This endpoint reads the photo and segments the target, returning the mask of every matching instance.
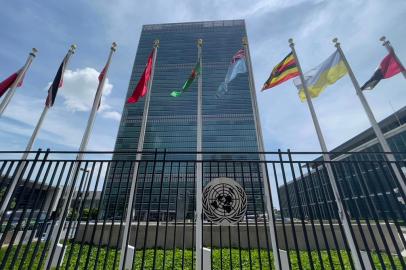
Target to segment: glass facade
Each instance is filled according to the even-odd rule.
[[[204,154],[204,159],[251,160],[259,160],[258,154],[233,154],[229,152],[258,152],[258,145],[248,78],[248,73],[241,74],[229,84],[229,92],[221,98],[216,97],[217,88],[224,79],[232,57],[242,47],[242,40],[246,35],[245,21],[240,20],[144,25],[142,31],[126,97],[130,96],[140,77],[152,48],[154,40],[158,39],[160,43],[157,55],[144,143],[143,147],[144,151],[181,151],[192,152],[196,151],[197,79],[186,92],[176,99],[169,95],[172,90],[179,90],[189,75],[197,60],[197,39],[203,39],[202,54],[203,132],[202,141],[203,151],[214,151],[223,153]],[[142,215],[147,207],[152,213],[159,205],[148,206],[150,202],[158,204],[160,200],[169,201],[175,210],[175,203],[180,200],[180,204],[187,208],[184,212],[180,207],[173,215],[184,217],[193,215],[194,201],[194,165],[185,161],[195,160],[196,154],[188,155],[171,155],[164,158],[185,160],[183,164],[177,164],[170,168],[162,163],[140,163],[135,210],[141,204],[135,215]],[[125,104],[115,146],[115,151],[136,151],[141,127],[145,98],[134,104]],[[129,187],[127,180],[131,178],[129,162],[127,166],[111,168],[105,194],[112,196],[110,202],[105,205],[108,213],[115,209],[114,201],[118,203],[117,209],[123,209]],[[204,181],[210,181],[208,173],[214,171],[220,176],[227,176],[227,164],[222,164],[213,168],[205,163],[204,168]],[[112,159],[119,160],[135,160],[135,154],[116,154]],[[260,192],[261,187],[258,176],[254,181],[253,193]],[[153,159],[153,154],[143,156],[143,160]],[[159,177],[163,177],[163,188],[159,183]],[[145,186],[144,180],[151,183]],[[158,158],[163,159],[162,152]],[[118,194],[120,198],[112,198]],[[172,181],[172,187],[167,183]]]
[[[384,160],[381,147],[376,138],[372,129],[368,129],[333,150],[331,156],[341,164],[332,163],[333,168],[343,202],[351,218],[366,219],[377,218],[381,219],[392,216],[390,210],[400,219],[406,216],[406,206],[399,192],[399,186],[388,164],[377,162]],[[300,207],[303,211],[306,218],[310,216],[326,219],[331,215],[337,219],[337,210],[334,197],[331,190],[325,168],[315,164],[322,159],[319,158],[312,162],[297,164],[304,173],[302,177],[298,177],[286,184],[279,187],[279,194],[281,209],[285,216],[289,216],[288,209],[288,195],[293,217],[300,218]],[[379,123],[392,150],[395,154],[398,168],[406,175],[406,106],[400,110]],[[337,152],[358,152],[355,154],[343,154]],[[306,202],[306,194],[309,199],[311,210]],[[295,182],[298,190],[298,196],[294,191]],[[311,170],[305,168],[310,164]],[[372,215],[376,212],[377,216]]]

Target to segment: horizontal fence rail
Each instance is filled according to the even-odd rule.
[[[28,159],[21,161],[22,151],[0,151],[0,269],[119,269],[121,255],[124,251],[123,269],[194,269],[196,257],[195,242],[197,233],[202,233],[203,269],[355,269],[346,234],[337,209],[326,167],[331,165],[350,228],[363,269],[405,269],[406,243],[406,197],[399,184],[406,181],[406,153],[393,153],[397,161],[390,163],[382,152],[331,152],[332,161],[325,162],[319,152],[202,152],[203,160],[196,160],[196,152],[144,151],[140,161],[135,161],[136,152],[86,152],[86,160],[75,160],[77,152],[39,150],[30,152]],[[234,222],[216,223],[204,214],[202,228],[195,225],[196,195],[196,163],[202,163],[203,188],[220,178],[230,178],[241,186],[246,197],[246,205],[241,218]],[[225,213],[230,203],[221,191],[216,191],[216,202],[208,201]],[[135,165],[137,170],[135,197],[130,213],[126,212]],[[273,226],[276,236],[276,254],[272,245],[269,225]],[[397,178],[394,167],[401,171],[401,179]],[[266,208],[269,199],[273,210],[268,212]],[[270,192],[272,198],[265,198],[266,190]],[[129,231],[127,239],[123,239],[125,229]],[[128,213],[131,223],[125,224]],[[121,249],[123,240],[127,249]],[[265,155],[265,160],[260,159],[261,154]],[[268,179],[264,186],[263,179]]]

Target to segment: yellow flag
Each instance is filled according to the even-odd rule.
[[[334,83],[348,73],[344,63],[338,51],[335,51],[331,56],[318,66],[305,73],[304,74],[305,82],[308,88],[310,96],[313,98],[318,96],[328,86]],[[298,88],[301,101],[305,101],[306,99],[302,84],[299,78],[294,79],[294,85]]]

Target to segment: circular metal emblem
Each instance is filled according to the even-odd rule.
[[[236,223],[242,220],[245,215],[247,208],[247,196],[243,188],[237,182],[230,178],[223,177],[214,179],[205,186],[202,196],[203,210],[208,220],[216,224],[223,224],[223,225]]]

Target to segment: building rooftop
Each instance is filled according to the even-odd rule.
[[[347,152],[377,137],[376,136],[372,128],[372,126],[364,131],[352,138],[330,151],[332,152]],[[404,107],[395,112],[378,123],[380,127],[384,134],[391,130],[392,130],[405,124],[406,122],[406,105]]]

